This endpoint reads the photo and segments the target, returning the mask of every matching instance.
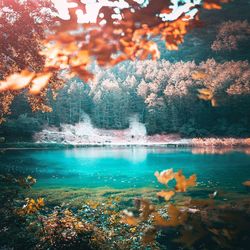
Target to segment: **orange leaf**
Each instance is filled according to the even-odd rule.
[[[70,59],[70,63],[73,67],[76,66],[84,65],[88,64],[89,60],[89,52],[86,50],[82,50],[78,53],[76,53],[78,54]]]
[[[182,224],[186,221],[187,217],[187,213],[186,212],[182,212],[177,209],[174,205],[170,204],[168,208],[168,212],[169,218],[168,220],[163,218],[159,213],[155,213],[154,216],[154,220],[153,218],[154,223],[156,226],[165,227],[175,227]]]
[[[35,79],[34,80],[33,78],[32,85],[29,91],[30,93],[35,95],[39,94],[44,87],[46,87],[52,75],[53,74],[49,72],[47,73],[41,73],[37,75]]]
[[[210,3],[204,2],[203,7],[205,9],[211,10],[212,9],[217,9],[218,10],[222,8],[219,4],[215,3]]]
[[[206,100],[212,100],[213,96],[213,94],[211,90],[206,88],[202,88],[204,89],[198,89],[199,94],[198,95],[199,99]]]
[[[192,74],[192,79],[195,80],[202,80],[206,78],[207,76],[207,74],[203,72],[196,72]]]
[[[26,70],[24,70],[20,72],[22,73],[15,73],[7,77],[6,80],[0,81],[0,92],[8,90],[19,90],[24,88],[28,86],[35,74],[34,72],[30,72]]]
[[[250,187],[250,180],[243,182],[242,184],[247,187]]]
[[[190,187],[195,186],[196,184],[196,175],[191,175],[187,180],[186,178],[182,173],[181,169],[180,171],[179,171],[175,174],[176,184],[175,188],[176,192],[186,192],[187,188]]]
[[[123,211],[124,214],[121,219],[121,222],[127,224],[131,226],[135,226],[140,222],[139,218],[135,218],[132,213],[130,213],[126,210]]]
[[[164,198],[167,202],[168,201],[174,196],[175,192],[171,190],[172,191],[161,191],[157,193],[157,196]]]
[[[175,176],[174,171],[173,173],[173,169],[169,169],[164,171],[163,170],[160,174],[157,170],[154,175],[155,175],[158,181],[159,182],[163,184],[167,185],[169,181],[173,179]]]

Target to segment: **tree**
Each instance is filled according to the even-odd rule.
[[[0,67],[1,73],[0,89],[1,95],[1,111],[0,118],[9,113],[11,103],[16,95],[26,89],[28,93],[28,99],[33,111],[50,112],[51,108],[46,105],[48,89],[52,89],[53,95],[66,82],[65,78],[79,77],[86,81],[93,77],[87,68],[92,62],[93,57],[100,66],[112,66],[124,60],[146,59],[149,55],[154,59],[158,59],[160,55],[157,45],[152,39],[157,36],[161,36],[166,42],[167,49],[177,49],[179,44],[183,42],[183,38],[189,30],[199,23],[198,16],[198,7],[202,5],[200,0],[194,2],[189,0],[183,2],[180,6],[169,1],[154,0],[142,4],[138,1],[95,1],[91,3],[81,0],[76,0],[72,2],[64,1],[60,4],[55,0],[53,6],[50,1],[36,1],[2,0],[0,7],[1,11],[0,20],[1,33],[0,43],[4,45],[0,55],[4,64]],[[206,10],[213,8],[218,9],[222,7],[218,4],[226,0],[205,0],[203,6]],[[65,72],[63,81],[57,77]]]
[[[218,29],[218,33],[216,37],[216,39],[212,44],[211,46],[212,50],[216,51],[227,50],[234,50],[238,49],[239,42],[241,42],[245,40],[249,40],[250,36],[250,24],[249,24],[246,19],[245,21],[237,21],[231,22],[233,21],[224,22],[220,25]]]

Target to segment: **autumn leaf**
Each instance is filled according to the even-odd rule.
[[[140,219],[135,217],[134,216],[132,212],[127,212],[129,211],[125,210],[124,209],[122,217],[120,221],[122,222],[120,223],[124,223],[127,224],[131,226],[135,226],[138,225],[139,221],[140,223]]]
[[[247,187],[250,187],[250,180],[246,181],[241,184]]]
[[[154,41],[155,38],[160,36],[165,41],[167,50],[177,50],[179,45],[184,42],[184,36],[194,27],[199,25],[198,13],[191,20],[189,13],[195,5],[189,3],[188,10],[184,11],[173,20],[169,21],[159,16],[166,15],[173,11],[170,1],[163,2],[159,0],[150,1],[148,5],[143,7],[136,1],[125,1],[128,7],[120,9],[121,14],[121,18],[113,20],[114,8],[109,6],[109,15],[104,11],[104,17],[105,24],[101,24],[99,16],[97,15],[96,23],[91,22],[87,23],[81,21],[79,25],[78,7],[82,6],[87,9],[87,4],[79,0],[75,0],[74,3],[77,7],[72,9],[65,6],[69,16],[65,20],[58,17],[51,16],[40,9],[40,4],[30,5],[28,1],[17,3],[18,9],[22,11],[17,12],[8,1],[4,1],[7,8],[19,17],[22,22],[32,28],[27,30],[25,29],[19,29],[19,23],[15,22],[11,22],[4,17],[2,17],[4,25],[2,25],[5,34],[1,38],[6,45],[10,36],[8,32],[18,38],[17,41],[22,40],[27,41],[20,52],[20,43],[13,41],[14,46],[0,54],[2,59],[7,61],[7,67],[5,67],[5,63],[1,63],[0,67],[7,79],[0,81],[0,92],[4,92],[8,91],[13,92],[13,98],[9,98],[8,102],[4,106],[4,110],[0,115],[0,121],[4,121],[2,116],[10,113],[10,105],[16,95],[19,95],[14,91],[27,88],[32,95],[41,95],[46,96],[46,89],[51,79],[52,75],[57,76],[63,72],[65,79],[77,76],[86,82],[93,78],[93,74],[86,68],[94,61],[101,66],[112,66],[124,60],[146,59],[150,57],[154,60],[160,58],[160,53],[157,45]],[[33,111],[41,110],[44,112],[51,111],[51,108],[46,105],[42,99],[38,99],[27,97]],[[227,1],[205,0],[203,7],[209,9],[220,9],[220,3]],[[53,92],[57,91],[56,85],[50,84],[49,89]],[[26,15],[26,11],[38,13],[40,15]],[[19,30],[18,34],[12,34],[12,30]],[[215,100],[211,98],[212,105],[216,106]],[[29,72],[30,69],[34,70],[36,74]],[[25,68],[21,73],[13,73],[21,70]],[[51,9],[57,8],[51,4]],[[116,4],[114,0],[111,4]],[[133,8],[135,12],[129,10]],[[37,18],[42,21],[37,22]]]
[[[9,90],[19,90],[24,88],[28,86],[35,74],[34,72],[30,72],[26,70],[24,70],[19,73],[15,73],[10,75],[5,79],[7,80],[0,81],[0,92],[6,91]]]
[[[163,218],[159,213],[155,213],[154,216],[153,220],[155,225],[161,227],[176,227],[176,226],[184,224],[184,223],[187,219],[187,213],[186,211],[182,212],[176,208],[173,204],[170,204],[168,207],[167,211],[168,213],[168,219]]]
[[[144,221],[148,219],[149,217],[155,210],[154,206],[150,204],[150,202],[146,200],[142,199],[140,205],[140,216]]]
[[[155,173],[155,177],[156,175],[158,181],[163,184],[167,185],[167,184],[170,180],[175,179],[176,181],[176,183],[175,190],[163,190],[157,193],[157,196],[165,199],[165,201],[169,201],[175,194],[175,192],[186,192],[187,188],[190,187],[195,186],[196,184],[196,175],[193,175],[188,178],[188,179],[183,175],[181,170],[175,173],[174,174],[173,169],[169,169],[164,171],[163,170],[160,174],[157,170]]]
[[[38,198],[37,201],[37,205],[38,207],[42,207],[45,206],[44,199],[45,198]]]
[[[154,175],[155,175],[159,183],[160,182],[162,184],[163,184],[167,185],[170,180],[174,179],[175,175],[173,171],[173,169],[167,169],[169,170],[165,170],[159,173],[157,170]]]
[[[36,95],[40,93],[42,89],[46,87],[48,85],[49,81],[52,76],[52,73],[50,72],[46,73],[41,73],[36,75],[35,79],[32,80],[32,85],[29,91],[31,94]]]
[[[212,97],[211,102],[212,107],[218,107],[218,103],[216,99],[214,97],[213,99]]]
[[[84,80],[85,82],[89,81],[89,80],[94,78],[94,75],[90,72],[85,69],[85,66],[76,66],[78,67],[73,67],[72,70],[73,76],[77,76]]]
[[[207,75],[208,76],[205,72],[200,72],[202,71],[198,72],[198,71],[192,74],[192,79],[195,80],[202,80],[206,79]]]
[[[212,3],[204,2],[203,7],[205,9],[211,10],[212,9],[217,9],[218,10],[222,8],[221,5],[220,5],[216,3]]]
[[[172,50],[172,51],[176,50],[177,52],[178,48],[178,45],[177,45],[173,43],[168,43],[170,42],[166,43],[166,47],[168,50]]]
[[[203,8],[206,9],[210,10],[213,9],[220,10],[222,8],[221,4],[223,3],[227,3],[231,0],[205,0],[203,4]]]
[[[188,187],[192,187],[196,185],[196,179],[197,179],[196,175],[191,175],[187,180],[186,178],[182,173],[181,169],[180,171],[178,171],[175,175],[176,184],[175,188],[176,192],[186,192],[186,191]]]
[[[138,200],[136,200],[136,204],[140,207],[138,207],[139,211],[140,212],[139,217],[135,217],[132,212],[130,212],[127,210],[123,210],[123,212],[121,218],[121,222],[127,224],[131,226],[135,226],[144,221],[147,221],[152,213],[155,211],[155,208],[149,201],[142,199]]]
[[[201,89],[198,89],[198,98],[202,100],[209,101],[211,102],[212,107],[217,107],[218,105],[217,101],[214,96],[213,92],[209,89],[205,88]]]
[[[203,100],[211,100],[213,98],[213,94],[211,90],[206,88],[201,88],[203,89],[198,89],[198,93],[199,93],[198,97]]]
[[[157,193],[158,198],[159,197],[162,197],[163,198],[167,201],[169,201],[175,194],[175,192],[171,190],[169,191],[165,191],[163,190]]]
[[[29,214],[33,214],[37,212],[44,206],[45,206],[44,200],[43,198],[39,198],[36,200],[35,200],[32,198],[27,198],[25,199],[26,203],[22,208],[17,211],[18,214],[23,215]]]
[[[77,53],[77,54],[70,59],[70,63],[73,67],[82,65],[86,65],[88,64],[90,59],[89,58],[89,52],[86,50],[82,50],[78,52]]]

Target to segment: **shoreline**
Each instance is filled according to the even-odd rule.
[[[0,149],[4,150],[27,149],[71,149],[75,148],[96,147],[124,148],[137,147],[144,147],[148,148],[152,147],[167,148],[171,149],[178,148],[188,149],[189,148],[200,148],[229,149],[250,148],[250,138],[217,138],[199,138],[185,139],[183,138],[178,140],[158,142],[149,142],[151,141],[143,142],[110,142],[106,143],[102,142],[69,143],[47,142],[16,142],[0,143]]]

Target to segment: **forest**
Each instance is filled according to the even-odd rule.
[[[45,126],[56,126],[60,128],[60,124],[75,124],[81,121],[84,113],[88,114],[96,127],[108,129],[126,129],[129,125],[129,118],[131,114],[138,114],[141,122],[145,123],[148,134],[169,133],[178,133],[185,137],[210,137],[214,136],[233,137],[246,137],[250,135],[250,100],[248,94],[250,90],[249,80],[250,72],[248,61],[228,61],[220,64],[211,58],[198,64],[194,62],[178,62],[174,63],[164,60],[156,61],[126,62],[111,69],[105,69],[95,66],[93,70],[97,73],[94,80],[87,84],[78,78],[73,78],[59,93],[55,101],[50,94],[49,101],[52,111],[47,113],[37,112],[33,113],[25,99],[21,94],[13,103],[12,113],[1,126],[2,136],[24,139],[30,139],[33,133],[39,131]],[[213,97],[209,97],[206,92],[207,88],[213,92]]]
[[[23,32],[24,38],[15,45],[15,32],[1,38],[4,45],[1,49],[2,60],[8,59],[1,71],[3,77],[14,69],[21,69],[27,66],[39,71],[44,64],[48,68],[37,82],[45,81],[42,85],[46,84],[51,79],[48,87],[38,94],[40,87],[32,93],[28,93],[20,87],[13,87],[14,91],[5,91],[4,83],[0,95],[1,102],[0,121],[0,136],[8,141],[22,141],[31,140],[34,133],[40,131],[45,127],[54,126],[60,128],[60,124],[75,124],[81,121],[85,113],[89,115],[94,126],[98,128],[111,129],[126,129],[129,125],[129,117],[134,114],[139,115],[140,122],[145,123],[148,135],[176,133],[184,137],[248,137],[250,133],[250,81],[249,52],[247,48],[249,43],[250,31],[249,17],[242,1],[241,17],[234,11],[237,3],[226,4],[221,11],[214,10],[204,11],[200,14],[209,30],[199,25],[190,31],[183,44],[180,44],[186,32],[185,27],[182,33],[175,38],[177,41],[167,39],[167,50],[163,47],[164,43],[157,36],[149,44],[153,49],[140,45],[150,55],[147,60],[136,60],[131,55],[130,61],[120,55],[116,60],[111,59],[105,61],[87,62],[88,57],[85,50],[80,51],[79,56],[85,57],[79,61],[88,67],[80,73],[73,75],[63,80],[58,73],[46,73],[55,67],[65,67],[66,72],[68,65],[64,64],[62,55],[56,60],[48,57],[48,62],[44,60],[51,48],[41,54],[38,50],[41,42],[36,37],[41,39],[45,36],[42,23],[38,25],[34,20],[23,16],[23,25],[27,28],[32,27],[36,29],[31,35],[34,49],[23,51],[23,47],[27,48],[29,41],[26,36],[25,30],[20,30],[18,24],[8,22],[8,11],[0,17],[2,33],[7,31],[6,27],[18,30],[19,36]],[[44,11],[45,26],[54,30],[51,17]],[[23,11],[29,12],[35,6],[23,5]],[[35,7],[35,11],[40,8],[47,8],[47,2]],[[215,4],[211,3],[207,8],[220,8]],[[28,79],[29,75],[23,71],[23,79]],[[25,58],[15,50],[27,54]],[[213,12],[213,19],[209,19],[209,14]],[[105,66],[111,60],[112,67]],[[67,38],[58,37],[59,41]],[[99,51],[101,59],[103,52]],[[145,59],[146,54],[140,54]],[[55,63],[60,66],[50,66]],[[21,8],[17,5],[12,8]],[[140,48],[137,53],[142,53]],[[70,40],[70,44],[75,43]]]

